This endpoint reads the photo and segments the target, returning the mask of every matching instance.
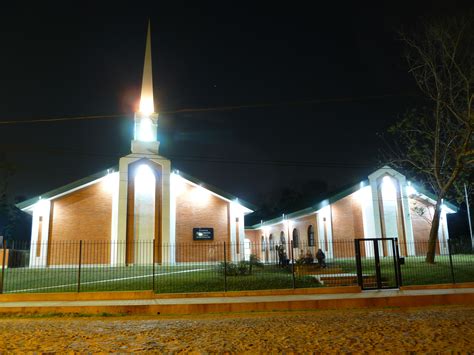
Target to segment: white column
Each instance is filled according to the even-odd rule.
[[[400,183],[401,188],[402,206],[403,215],[403,219],[407,249],[408,256],[414,256],[416,255],[413,230],[410,206],[407,190],[406,178],[401,185]]]
[[[358,192],[361,205],[362,213],[364,236],[364,238],[375,238],[376,234],[375,223],[373,210],[374,208],[374,204],[372,198],[372,190],[371,186],[366,186],[362,188]],[[365,251],[366,257],[373,257],[374,253],[373,242],[369,241],[364,242],[365,246]]]
[[[161,215],[162,213],[161,226],[162,227],[161,234],[163,262],[168,263],[174,262],[174,254],[172,254],[167,250],[166,245],[172,244],[171,233],[171,225],[172,221],[171,212],[171,165],[170,161],[160,156],[150,159],[161,166],[162,170],[162,196]],[[165,257],[168,259],[167,261]]]
[[[118,254],[119,249],[118,242],[118,228],[119,190],[119,186],[120,174],[117,172],[110,174],[110,176],[106,178],[110,181],[107,183],[111,185],[110,187],[112,190],[112,205],[111,228],[111,246],[110,250],[111,254],[110,257],[110,261],[112,266],[117,266],[118,262],[122,260]]]
[[[374,225],[375,229],[375,237],[378,238],[382,238],[381,219],[379,205],[379,201],[381,201],[381,197],[379,193],[377,184],[377,180],[376,178],[370,179],[369,177],[370,181],[370,183],[373,205],[373,209],[372,209]]]
[[[333,247],[332,240],[333,242],[332,229],[332,216],[331,207],[332,206],[328,205],[317,212],[318,217],[318,239],[320,247],[326,255],[328,259],[333,257]],[[327,240],[328,250],[325,250],[325,237]],[[326,225],[326,231],[324,226]]]
[[[122,250],[120,250],[119,254],[123,260],[118,260],[117,263],[125,263],[125,248],[127,228],[127,214],[128,192],[128,172],[129,164],[134,161],[129,158],[125,157],[120,159],[119,168],[119,186],[118,209],[117,232],[117,239]]]
[[[328,245],[327,258],[332,259],[334,255],[333,254],[334,245],[333,244],[333,238],[332,219],[332,207],[328,205],[328,218],[326,218],[327,230]]]
[[[30,267],[43,267],[47,266],[47,258],[49,238],[49,226],[50,222],[51,202],[48,200],[40,200],[33,208],[33,217],[30,254]],[[39,232],[39,220],[41,216],[42,218],[41,242],[40,249],[40,254],[37,258],[36,254]]]
[[[236,232],[236,218],[238,218],[237,205],[235,202],[229,202],[229,207],[230,229],[230,244],[231,260],[233,261],[237,261],[238,259],[236,244],[237,243]],[[239,224],[244,222],[239,219]]]
[[[169,244],[166,252],[168,255],[168,262],[175,265],[176,259],[175,253],[176,247],[176,205],[177,195],[179,187],[183,182],[179,181],[180,177],[178,175],[171,173],[170,198],[170,227]]]

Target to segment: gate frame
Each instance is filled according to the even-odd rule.
[[[358,238],[354,239],[357,276],[358,283],[362,290],[398,289],[402,286],[402,282],[398,244],[398,238]],[[375,274],[377,286],[368,288],[364,287],[361,250],[360,246],[361,242],[366,242],[368,241],[372,242],[374,247]],[[392,246],[392,253],[394,265],[395,286],[391,287],[383,287],[382,282],[380,263],[379,243],[380,241],[384,243],[387,242]]]

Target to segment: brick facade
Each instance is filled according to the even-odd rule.
[[[51,242],[48,253],[48,265],[63,264],[78,264],[79,240],[87,240],[83,247],[82,262],[86,264],[104,264],[110,262],[111,221],[112,207],[112,190],[105,179],[96,183],[53,200],[51,204],[51,214],[49,240]]]
[[[334,257],[351,257],[355,254],[351,243],[356,238],[364,238],[362,211],[360,201],[356,198],[356,194],[354,193],[335,202],[331,205],[333,246]]]
[[[318,247],[317,221],[317,214],[313,214],[297,219],[293,220],[290,226],[291,240],[293,240],[293,234],[295,230],[297,231],[299,242],[297,246],[293,251],[295,260],[303,256],[309,251],[314,257]],[[308,230],[309,226],[313,226],[314,238],[314,245],[312,246],[309,245],[308,236]]]
[[[176,262],[218,261],[223,260],[223,242],[230,243],[230,226],[229,215],[230,203],[201,188],[184,182],[182,189],[176,199]],[[214,228],[214,241],[193,241],[193,228]],[[227,256],[230,257],[230,249],[229,247]]]

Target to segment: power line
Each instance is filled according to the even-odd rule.
[[[0,125],[18,124],[31,123],[48,123],[52,122],[71,121],[75,121],[95,119],[104,118],[113,118],[125,116],[127,114],[115,114],[113,115],[100,115],[82,116],[70,117],[48,118],[40,119],[20,120],[0,121]]]
[[[335,162],[300,161],[290,160],[251,159],[233,159],[218,157],[195,156],[175,155],[171,155],[166,158],[157,158],[164,160],[173,160],[193,162],[202,162],[222,164],[247,165],[262,165],[285,166],[309,167],[314,168],[339,168],[362,169],[371,168],[375,165]],[[3,149],[0,144],[0,152],[17,153],[31,153],[32,150],[36,153],[44,154],[48,153],[69,155],[68,154],[91,157],[108,158],[120,158],[127,154],[121,154],[103,153],[68,150],[37,146],[21,146],[20,149],[13,149],[9,148]]]
[[[372,100],[403,96],[411,96],[411,94],[387,94],[383,95],[378,95],[354,97],[349,97],[322,99],[298,100],[273,103],[243,104],[245,105],[224,106],[201,108],[186,108],[159,112],[162,114],[197,113],[206,112],[231,111],[245,109],[285,106],[293,106],[341,102],[350,102],[368,100]],[[33,123],[46,123],[70,121],[77,121],[86,120],[124,117],[130,115],[129,113],[121,113],[123,114],[99,115],[89,115],[65,117],[18,120],[8,120],[0,121],[0,125],[7,125]]]

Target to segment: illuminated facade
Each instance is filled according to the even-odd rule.
[[[116,265],[192,262],[197,257],[192,253],[183,251],[182,245],[209,245],[209,250],[213,250],[213,245],[229,244],[229,258],[241,259],[240,250],[234,246],[244,240],[244,215],[252,211],[251,206],[233,196],[206,184],[184,173],[172,169],[171,160],[159,155],[159,143],[157,139],[158,113],[154,110],[150,26],[147,35],[142,86],[139,109],[134,118],[134,137],[131,143],[131,154],[121,158],[117,167],[107,170],[21,203],[17,206],[33,216],[31,242],[30,265],[38,267],[77,263],[79,241],[85,241],[82,263],[101,265],[105,264]],[[212,238],[204,240],[195,240],[195,228],[212,232]]]
[[[295,258],[305,255],[309,251],[313,256],[320,247],[328,258],[347,258],[355,256],[351,243],[356,239],[381,238],[398,238],[401,247],[400,254],[404,256],[426,255],[426,251],[436,199],[436,197],[412,183],[396,170],[386,166],[369,175],[367,179],[306,209],[290,213],[274,219],[246,227],[246,238],[251,241],[255,249],[251,252],[260,256],[263,260],[270,261],[276,258],[275,245],[285,244],[287,255],[290,255],[289,244],[293,242],[293,254]],[[456,207],[446,201],[442,207],[437,251],[443,254],[447,253],[447,241],[449,237],[446,214],[456,212]],[[371,257],[374,249],[367,247],[362,250],[363,256]],[[385,257],[389,255],[391,249],[380,245]]]
[[[150,29],[148,27],[140,104],[134,118],[134,133],[130,154],[121,158],[116,166],[19,204],[19,208],[32,215],[30,265],[39,267],[78,263],[77,255],[81,255],[83,264],[98,265],[119,265],[160,263],[167,264],[208,260],[215,261],[217,246],[227,242],[229,260],[248,259],[251,253],[256,254],[264,261],[276,262],[275,246],[293,244],[295,258],[309,251],[314,255],[319,247],[329,257],[352,257],[354,253],[337,242],[350,242],[357,238],[398,238],[404,245],[401,255],[422,255],[426,246],[415,242],[428,240],[434,197],[407,182],[404,176],[389,167],[379,169],[359,184],[311,207],[245,228],[244,216],[252,211],[253,207],[247,203],[173,168],[170,160],[160,155],[157,137],[159,117],[154,105]],[[444,251],[448,235],[446,213],[455,212],[455,207],[446,203],[442,213],[439,240],[439,250]],[[187,245],[204,245],[209,246],[204,256],[185,249]],[[86,249],[78,254],[78,247]],[[420,215],[419,210],[424,210],[426,215]],[[365,256],[371,256],[367,249]],[[79,241],[87,242],[82,246]]]

